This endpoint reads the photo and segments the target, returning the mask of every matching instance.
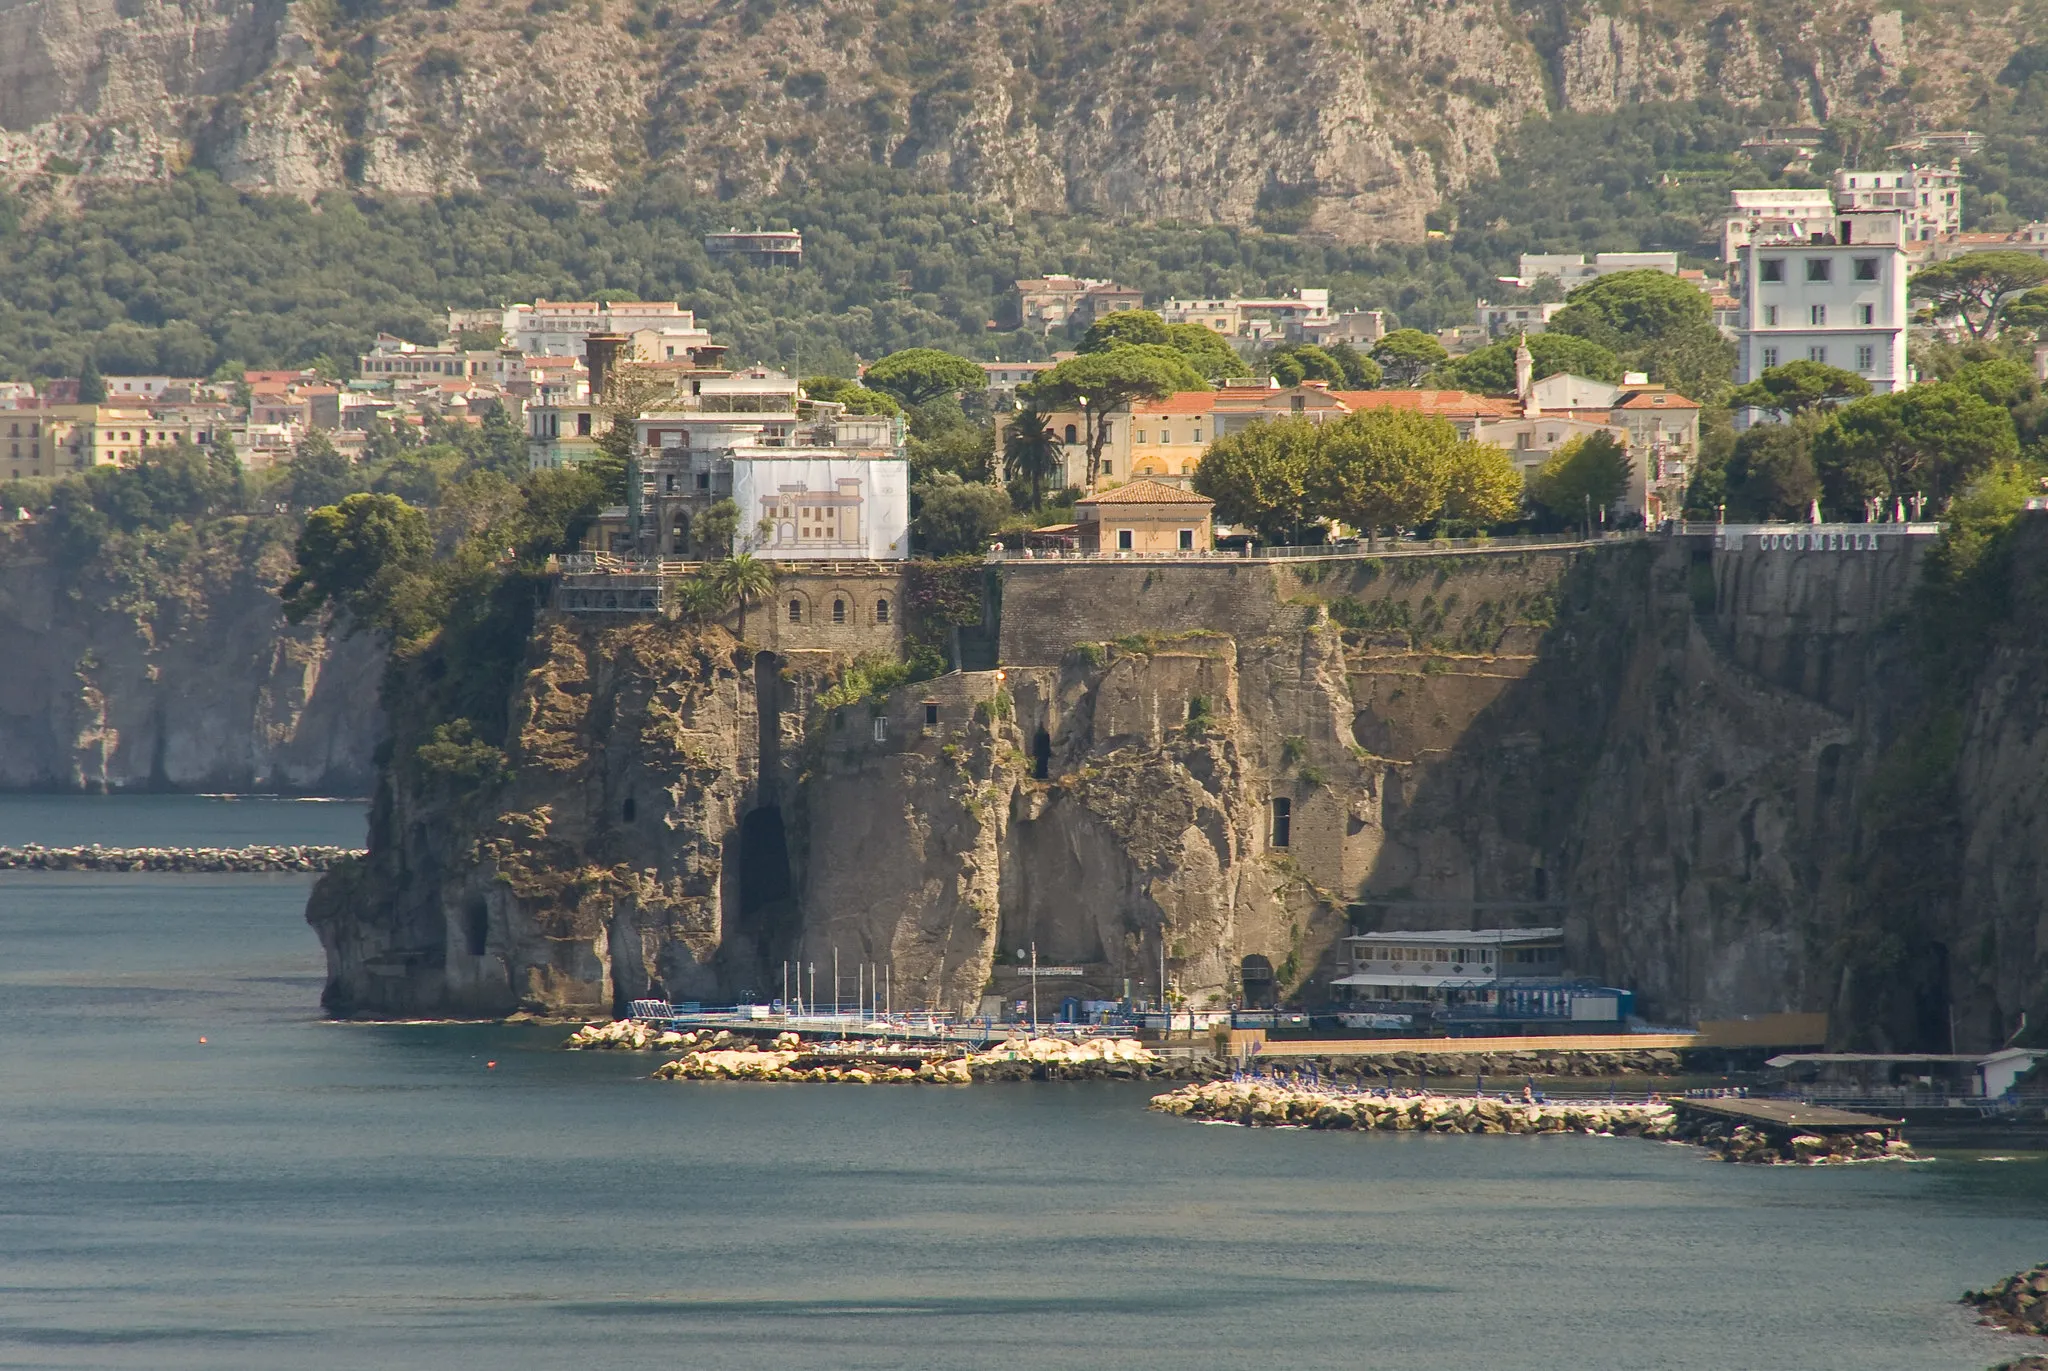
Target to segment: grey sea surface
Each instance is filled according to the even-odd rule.
[[[2048,1255],[2048,1160],[1949,1154],[1927,1164],[1803,1170],[1730,1167],[1683,1147],[1628,1140],[1332,1134],[1203,1126],[1146,1112],[1146,1087],[1090,1084],[954,1088],[671,1084],[645,1080],[652,1056],[560,1052],[561,1029],[324,1023],[318,1015],[322,954],[301,916],[306,877],[0,874],[0,1366],[84,1368],[720,1368],[1337,1368],[1724,1371],[1976,1371],[2028,1349],[1974,1325],[1956,1295]],[[177,832],[190,801],[105,814]],[[272,841],[301,841],[299,806],[278,805]],[[134,842],[127,834],[73,831],[40,840]]]

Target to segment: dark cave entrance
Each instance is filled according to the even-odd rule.
[[[1251,1009],[1274,1009],[1277,999],[1277,988],[1272,965],[1268,958],[1259,954],[1251,954],[1242,959],[1240,971],[1245,1007]]]
[[[1041,728],[1036,731],[1032,746],[1032,774],[1035,779],[1048,779],[1052,754],[1052,745],[1048,730]]]
[[[748,813],[742,820],[739,838],[739,912],[744,916],[791,898],[792,884],[784,821],[778,805],[765,805]]]
[[[472,896],[463,909],[462,930],[466,953],[472,957],[486,955],[488,946],[489,910],[487,901],[482,896]]]
[[[1955,1028],[1949,992],[1949,950],[1944,942],[1930,942],[1924,946],[1921,956],[1915,959],[1916,980],[1913,1002],[1919,1051],[1939,1053],[1955,1053]]]

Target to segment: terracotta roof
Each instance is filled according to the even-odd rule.
[[[1217,391],[1195,392],[1176,392],[1159,400],[1136,402],[1133,406],[1133,416],[1148,416],[1210,413],[1217,397]]]
[[[1147,479],[1138,479],[1112,489],[1077,501],[1076,506],[1110,504],[1198,504],[1212,507],[1213,501],[1183,489]]]
[[[1351,409],[1402,408],[1429,414],[1473,414],[1478,415],[1519,414],[1519,407],[1514,401],[1481,396],[1458,390],[1422,390],[1389,389],[1365,391],[1331,391],[1331,395]]]
[[[1616,407],[1622,409],[1700,409],[1697,403],[1674,391],[1653,391],[1636,391],[1620,401]]]

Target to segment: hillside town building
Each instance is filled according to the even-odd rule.
[[[1068,324],[1084,328],[1106,313],[1142,308],[1144,294],[1108,280],[1058,275],[1015,281],[1016,303],[1020,327],[1044,333]]]
[[[1509,304],[1496,305],[1481,297],[1475,305],[1476,323],[1487,338],[1493,340],[1527,334],[1537,334],[1545,331],[1551,318],[1565,306],[1562,302]]]
[[[1904,221],[1906,242],[1921,242],[1960,232],[1962,219],[1960,166],[1911,165],[1903,169],[1865,171],[1845,169],[1835,172],[1832,185],[1835,210],[1841,212],[1898,212]]]
[[[1213,544],[1211,521],[1214,502],[1177,486],[1140,478],[1075,502],[1077,537],[1081,551],[1137,555],[1208,552]]]
[[[711,345],[710,333],[696,324],[694,313],[673,301],[597,302],[565,302],[538,300],[530,304],[510,304],[503,309],[501,329],[505,345],[522,354],[582,358],[586,339],[592,334],[650,334],[654,347],[639,349],[649,360],[666,356],[687,356],[690,349]]]
[[[738,258],[756,266],[773,267],[800,267],[802,262],[803,241],[801,232],[767,230],[747,231],[731,230],[706,234],[703,239],[704,249],[709,256]]]
[[[1332,321],[1327,288],[1302,288],[1289,297],[1265,298],[1224,297],[1200,299],[1169,299],[1160,304],[1157,311],[1166,323],[1196,323],[1226,338],[1254,343],[1272,341],[1302,341],[1326,334]]]
[[[772,560],[899,560],[909,557],[908,471],[904,422],[896,416],[848,415],[839,404],[803,399],[797,379],[769,369],[695,376],[638,416],[634,428],[640,480],[625,504],[602,513],[586,545],[619,556],[689,558],[701,550],[692,530],[711,505],[730,498],[741,510],[735,548]]]
[[[1900,212],[1840,214],[1826,230],[1799,236],[1763,236],[1738,249],[1736,272],[1742,309],[1736,332],[1736,384],[1747,384],[1772,367],[1795,360],[1810,360],[1857,373],[1879,394],[1907,385],[1907,226]]]
[[[1568,290],[1606,275],[1625,271],[1654,270],[1673,275],[1679,274],[1678,254],[1669,252],[1600,252],[1589,263],[1583,254],[1547,254],[1523,253],[1519,260],[1518,276],[1499,278],[1505,283],[1528,289],[1547,276]]]
[[[1757,239],[1784,240],[1828,231],[1834,216],[1834,200],[1827,188],[1766,188],[1732,190],[1729,211],[1724,217],[1721,238],[1721,261],[1732,265],[1740,248]]]

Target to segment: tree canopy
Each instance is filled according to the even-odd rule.
[[[1814,441],[1814,457],[1829,507],[1840,515],[1860,511],[1866,499],[1876,499],[1889,506],[1920,493],[1939,504],[1997,461],[2017,458],[2017,435],[2011,413],[1962,385],[1942,381],[1866,398],[1836,409]]]
[[[872,414],[895,415],[902,413],[902,407],[895,397],[881,391],[868,388],[851,379],[832,376],[813,376],[802,381],[803,392],[809,399],[843,404],[848,414]]]
[[[1435,517],[1442,510],[1450,485],[1450,459],[1461,443],[1454,426],[1447,420],[1409,410],[1387,408],[1358,411],[1328,426],[1323,447],[1324,459],[1312,480],[1312,493],[1323,513],[1370,533],[1413,527]]]
[[[1227,340],[1210,329],[1198,323],[1179,323],[1166,326],[1165,344],[1181,354],[1195,371],[1207,380],[1214,381],[1241,374],[1245,371],[1244,362]]]
[[[402,610],[404,584],[427,565],[434,546],[425,514],[392,494],[357,493],[311,512],[297,542],[297,567],[280,592],[287,619],[299,624],[329,608],[345,612],[353,631],[372,627],[401,638],[416,626]]]
[[[966,482],[952,472],[939,472],[912,490],[918,498],[918,510],[913,525],[920,553],[930,557],[941,557],[966,552],[984,552],[994,534],[1012,514],[1011,501],[1001,488],[981,482]]]
[[[1169,343],[1168,327],[1160,315],[1150,310],[1135,309],[1109,312],[1095,319],[1085,332],[1076,350],[1083,354],[1103,352],[1120,346]]]
[[[1566,305],[1551,318],[1548,331],[1589,339],[1617,354],[1652,343],[1697,325],[1712,326],[1710,301],[1696,286],[1662,271],[1649,269],[1617,272],[1601,276],[1569,292]]]
[[[1624,370],[1614,352],[1588,339],[1569,334],[1546,332],[1528,336],[1526,341],[1532,358],[1534,380],[1563,372],[1609,383],[1620,383]],[[1444,364],[1437,373],[1455,388],[1491,395],[1514,395],[1516,390],[1515,354],[1521,338],[1500,340]]]
[[[1327,348],[1315,344],[1287,343],[1275,347],[1265,358],[1269,373],[1284,386],[1297,385],[1304,381],[1323,381],[1338,389],[1361,390],[1376,388],[1384,378],[1384,371],[1377,362],[1360,354],[1348,344],[1337,344]]]
[[[1605,430],[1572,438],[1547,459],[1528,482],[1530,499],[1557,520],[1572,524],[1612,507],[1627,490],[1633,468],[1621,443]]]
[[[1791,422],[1753,425],[1738,436],[1725,466],[1724,487],[1728,514],[1739,521],[1805,520],[1822,489],[1812,455],[1813,439],[1819,423],[1808,417]]]
[[[906,407],[915,408],[940,398],[987,387],[987,376],[978,365],[954,354],[927,347],[914,347],[889,354],[866,368],[862,380],[867,388],[889,394]]]
[[[1310,493],[1310,484],[1321,462],[1322,427],[1308,419],[1291,417],[1252,423],[1241,430],[1216,438],[1205,451],[1193,479],[1194,490],[1216,502],[1215,515],[1222,521],[1256,530],[1262,542],[1273,544],[1299,543],[1305,530],[1320,525],[1323,516]]]
[[[1381,368],[1388,384],[1405,387],[1415,385],[1434,368],[1447,360],[1449,354],[1434,336],[1413,328],[1403,328],[1389,332],[1373,344],[1368,356]]]
[[[2048,281],[2048,261],[2025,252],[2002,250],[1963,254],[1926,267],[1912,277],[1908,287],[1912,295],[1926,301],[1935,318],[1958,317],[1973,338],[1995,338],[2006,306]]]
[[[1799,414],[1831,401],[1859,398],[1870,393],[1869,383],[1858,374],[1811,360],[1799,359],[1764,370],[1756,380],[1734,390],[1729,397],[1731,405],[1766,410],[1785,415]]]
[[[1084,411],[1087,484],[1092,487],[1099,475],[1102,451],[1110,436],[1113,417],[1138,399],[1158,399],[1182,391],[1199,391],[1211,388],[1179,352],[1162,344],[1119,346],[1106,351],[1077,356],[1048,369],[1022,394],[1031,405],[1046,411],[1080,409]]]

